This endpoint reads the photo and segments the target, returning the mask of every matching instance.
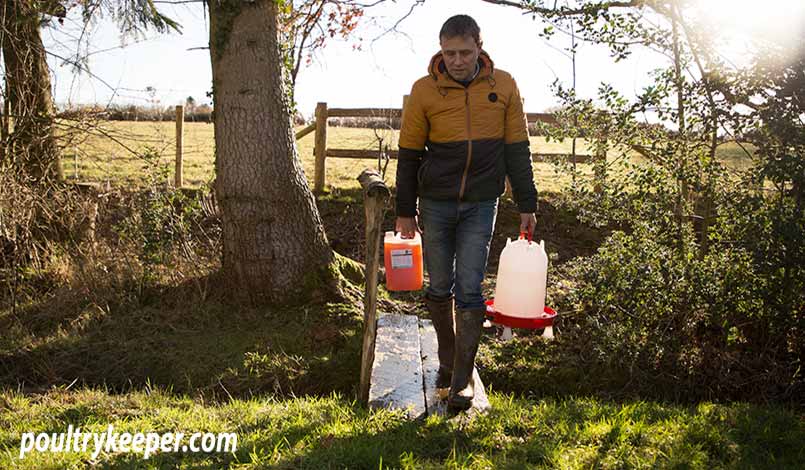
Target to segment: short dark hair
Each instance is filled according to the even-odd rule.
[[[443,25],[438,36],[440,41],[444,38],[463,37],[471,37],[479,47],[482,43],[480,33],[480,28],[474,19],[467,15],[455,15],[447,20]]]

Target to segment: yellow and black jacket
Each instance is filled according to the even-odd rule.
[[[479,60],[480,72],[466,87],[448,76],[441,52],[436,54],[430,62],[429,75],[415,82],[404,111],[399,141],[396,210],[398,216],[409,217],[417,214],[416,196],[439,200],[480,201],[495,199],[505,191],[505,175],[510,177],[515,200],[521,213],[537,212],[537,196],[533,178],[526,120],[519,91],[513,78],[506,72],[494,69],[493,63],[486,52],[482,51]]]

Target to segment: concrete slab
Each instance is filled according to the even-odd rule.
[[[440,397],[435,386],[439,366],[438,357],[438,344],[435,330],[430,320],[423,319],[419,321],[420,341],[422,356],[422,361],[424,385],[425,404],[428,415],[448,415],[447,400]],[[490,406],[485,388],[476,368],[473,372],[475,387],[475,397],[473,401],[473,407],[466,412],[471,416],[488,410]]]
[[[426,411],[423,384],[423,376],[419,324],[418,318],[413,315],[404,315],[388,314],[379,317],[369,396],[369,406],[375,408],[383,407],[404,410],[410,419],[425,417]]]

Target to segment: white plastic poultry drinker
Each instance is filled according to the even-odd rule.
[[[544,329],[543,337],[553,338],[553,321],[557,314],[553,309],[545,306],[548,260],[543,241],[539,243],[533,242],[530,233],[527,239],[522,232],[520,238],[514,241],[507,239],[507,243],[500,256],[494,300],[487,301],[487,312],[492,318],[492,323],[503,326],[502,340],[512,339],[512,328]]]

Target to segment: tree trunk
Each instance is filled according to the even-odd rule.
[[[6,76],[8,109],[13,125],[6,150],[6,158],[10,158],[13,165],[26,176],[37,181],[50,177],[58,176],[60,172],[59,152],[56,144],[54,131],[55,123],[49,72],[39,26],[40,14],[31,0],[0,0],[0,25],[3,29],[2,49]]]
[[[297,154],[278,38],[278,12],[275,0],[259,0],[249,3],[239,0],[210,0],[210,42],[215,110],[214,117],[216,152],[216,193],[223,217],[223,252],[222,275],[253,302],[276,302],[293,301],[299,293],[306,298],[319,282],[333,280],[326,277],[335,264],[313,196],[309,188]]]

